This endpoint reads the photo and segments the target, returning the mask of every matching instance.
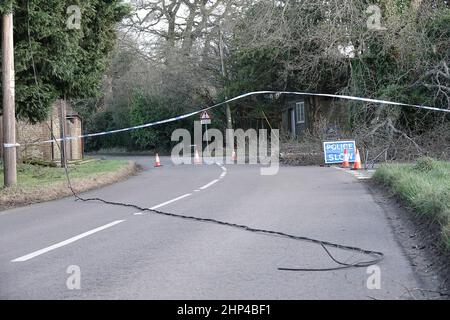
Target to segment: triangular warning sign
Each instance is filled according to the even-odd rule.
[[[208,113],[206,112],[208,111],[204,111],[201,115],[200,119],[202,120],[206,120],[210,119],[210,117]]]

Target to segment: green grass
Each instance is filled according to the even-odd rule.
[[[19,164],[17,168],[17,185],[20,187],[32,187],[48,185],[66,181],[65,173],[63,168],[26,164]],[[91,177],[94,175],[100,175],[103,173],[114,172],[128,165],[128,161],[124,160],[95,160],[89,162],[69,165],[69,171],[70,177],[75,179],[78,178]],[[3,168],[0,171],[0,178],[3,182]]]
[[[376,172],[374,176],[375,181],[382,183],[399,196],[405,205],[419,215],[425,217],[431,222],[436,222],[440,224],[441,228],[441,235],[446,248],[450,251],[450,162],[439,161],[426,157],[419,160],[414,164],[386,164],[381,166]]]

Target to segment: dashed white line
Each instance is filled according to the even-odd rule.
[[[10,262],[22,262],[26,261],[43,254],[56,249],[74,242],[95,233],[111,227],[125,221],[126,220],[117,220],[107,224],[91,230],[78,235],[50,246],[20,257],[13,260]]]
[[[150,210],[154,210],[161,207],[174,202],[187,197],[193,195],[190,193],[188,193],[168,201],[162,203],[157,205],[150,208]]]
[[[55,244],[20,257],[13,260],[10,262],[23,262],[48,252],[67,245],[95,233],[111,227],[127,220],[117,220],[110,223],[91,230],[65,240]],[[214,180],[203,186],[198,189],[195,189],[194,192],[198,192],[207,188],[211,186],[216,183],[226,175],[227,171],[225,167],[218,163],[217,163],[223,171],[219,178]],[[178,197],[159,204],[148,209],[154,210],[192,195],[192,193],[188,193]],[[142,215],[144,212],[137,212],[132,215]]]
[[[220,180],[218,179],[216,179],[212,181],[205,185],[199,188],[202,190],[203,190],[211,186]]]

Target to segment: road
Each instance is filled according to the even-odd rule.
[[[407,288],[420,287],[420,279],[416,276],[395,237],[383,210],[379,207],[364,184],[351,175],[332,168],[308,167],[281,167],[276,176],[261,176],[257,165],[172,165],[169,158],[162,158],[163,167],[152,168],[153,157],[133,157],[145,167],[140,174],[125,181],[83,194],[84,197],[95,196],[110,200],[136,204],[143,207],[156,207],[162,211],[217,219],[259,228],[275,230],[383,252],[386,257],[380,264],[381,289],[367,289],[367,280],[370,275],[365,268],[323,272],[297,272],[279,271],[277,267],[325,268],[335,266],[319,245],[276,237],[270,237],[215,224],[186,220],[139,211],[135,209],[92,202],[81,202],[68,198],[0,212],[0,298],[5,299],[389,299],[408,298]],[[80,289],[68,289],[66,281],[72,275],[66,272],[69,266],[78,266],[80,271]],[[357,257],[353,253],[334,249],[329,249],[338,258],[345,261],[354,261]]]

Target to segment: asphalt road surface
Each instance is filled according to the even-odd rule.
[[[129,157],[144,165],[142,173],[123,182],[83,194],[84,197],[94,196],[180,214],[212,218],[253,227],[280,231],[383,252],[386,258],[379,264],[381,284],[379,289],[368,289],[367,281],[371,274],[364,268],[322,272],[297,272],[279,271],[278,267],[326,268],[337,266],[317,244],[261,235],[215,224],[191,221],[95,202],[81,202],[68,198],[0,212],[0,298],[7,299],[406,299],[408,288],[418,288],[420,284],[396,239],[383,210],[377,205],[367,187],[353,176],[332,168],[308,167],[281,167],[276,176],[261,176],[258,165],[172,165],[169,158],[162,158],[163,167],[153,168],[153,157]],[[359,258],[357,254],[336,249],[329,249],[337,258],[351,263]],[[79,290],[76,279],[78,268],[80,272]]]

